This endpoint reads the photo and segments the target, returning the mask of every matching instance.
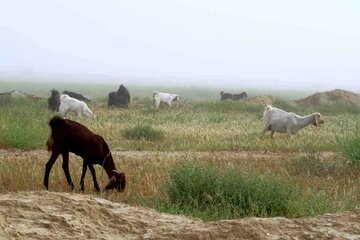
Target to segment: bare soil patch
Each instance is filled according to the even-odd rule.
[[[271,105],[274,103],[275,99],[275,97],[269,96],[254,96],[256,97],[252,97],[245,99],[245,103],[252,106],[259,105],[264,105],[262,106]]]
[[[328,214],[318,217],[293,219],[279,218],[247,218],[235,220],[226,220],[206,223],[200,220],[181,216],[159,213],[151,209],[130,206],[126,204],[112,202],[95,196],[78,194],[41,191],[31,192],[13,192],[0,195],[0,238],[41,239],[226,239],[360,239],[360,210],[348,211],[336,214]]]
[[[347,105],[353,105],[360,106],[360,95],[356,93],[350,91],[339,89],[335,89],[335,90],[323,92],[319,92],[307,97],[302,99],[296,100],[295,101],[296,104],[303,107],[307,107],[325,105],[330,105],[335,103]]]

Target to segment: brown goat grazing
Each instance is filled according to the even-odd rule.
[[[125,174],[117,170],[116,169],[111,153],[105,140],[99,135],[92,132],[83,125],[75,121],[70,120],[55,116],[49,122],[51,130],[51,134],[47,142],[48,150],[52,152],[51,156],[46,164],[44,180],[44,185],[47,190],[50,171],[58,156],[61,154],[63,158],[63,162],[62,166],[68,183],[74,190],[74,185],[70,176],[69,169],[69,151],[83,158],[83,162],[82,173],[80,182],[81,190],[84,191],[84,179],[88,166],[92,175],[95,190],[100,191],[96,178],[95,170],[93,164],[99,164],[104,168],[110,180],[106,186],[105,190],[115,189],[120,192],[124,190],[126,185]]]

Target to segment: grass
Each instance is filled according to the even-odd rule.
[[[337,138],[340,152],[344,154],[348,159],[349,160],[349,164],[353,166],[360,166],[360,134],[357,128],[354,132],[355,133],[350,134],[347,136],[341,136]]]
[[[197,216],[207,220],[220,219],[225,219],[249,216],[265,217],[280,216],[290,216],[291,212],[297,211],[292,209],[293,201],[298,201],[300,192],[299,188],[289,181],[283,178],[269,174],[261,176],[253,172],[246,172],[231,167],[227,168],[224,174],[220,174],[215,167],[202,166],[194,164],[176,166],[171,170],[169,183],[165,183],[165,194],[168,200],[159,208],[172,212],[180,213],[193,216]]]
[[[200,217],[205,220],[226,219],[247,216],[283,216],[292,217],[309,216],[355,208],[360,206],[360,169],[358,165],[360,144],[356,129],[360,121],[358,109],[353,107],[332,106],[307,109],[294,106],[281,99],[276,99],[276,106],[302,114],[320,111],[326,123],[319,128],[310,126],[302,130],[290,140],[283,134],[275,134],[275,138],[260,136],[264,106],[249,106],[241,102],[220,102],[216,100],[218,92],[200,91],[200,97],[157,110],[153,109],[150,98],[146,97],[149,87],[133,94],[138,98],[132,101],[129,109],[107,108],[105,99],[100,91],[114,90],[109,84],[96,89],[89,86],[88,91],[98,97],[88,104],[97,117],[93,119],[69,115],[68,118],[78,121],[93,131],[103,136],[112,150],[117,167],[126,173],[128,180],[128,185],[124,194],[113,192],[98,195],[111,200],[150,207],[163,211]],[[45,163],[50,155],[44,151],[49,132],[48,120],[56,114],[48,110],[46,98],[38,101],[5,98],[0,100],[0,192],[27,190],[41,190]],[[70,191],[66,183],[59,159],[55,165],[50,177],[50,189],[54,191]],[[71,154],[70,169],[75,185],[79,182],[81,173],[81,160]],[[98,165],[96,171],[102,188],[107,183],[107,176]],[[92,181],[88,174],[85,193],[95,194],[92,190]],[[36,89],[45,95],[50,89]],[[37,151],[22,151],[34,148]],[[124,149],[130,152],[115,151]],[[191,92],[189,98],[197,93]]]
[[[124,193],[110,192],[97,195],[113,201],[126,202],[135,206],[144,206],[171,213],[184,214],[208,220],[236,218],[246,216],[274,216],[278,215],[292,217],[310,216],[360,207],[360,168],[348,168],[335,170],[326,174],[316,174],[312,176],[298,172],[288,171],[285,162],[298,160],[296,154],[285,155],[281,154],[271,156],[247,154],[232,152],[122,152],[115,151],[113,154],[117,168],[125,172],[128,184]],[[2,149],[0,165],[0,192],[42,190],[43,177],[45,166],[50,154],[45,151],[28,151],[13,150],[4,152]],[[51,171],[49,185],[50,191],[70,192],[62,168],[62,161],[60,157]],[[76,187],[75,192],[80,194],[81,159],[73,154],[70,154],[70,172]],[[108,180],[106,174],[100,166],[96,166],[97,177],[101,188],[105,186]],[[95,194],[91,176],[89,172],[85,179],[85,194]],[[325,154],[320,157],[330,160]]]
[[[93,101],[88,104],[97,117],[93,120],[85,117],[79,117],[69,114],[68,118],[81,122],[91,130],[103,136],[112,149],[160,151],[238,151],[242,150],[290,152],[317,151],[333,151],[338,145],[337,138],[351,134],[358,123],[359,114],[353,113],[324,115],[325,123],[319,129],[311,126],[301,130],[290,142],[285,134],[276,134],[273,140],[269,136],[261,137],[263,106],[249,106],[240,102],[221,102],[202,101],[190,103],[177,103],[172,107],[160,108],[157,112],[152,108],[151,101],[139,99],[131,102],[130,109],[107,109],[105,101]],[[22,99],[14,99],[0,108],[0,148],[42,149],[49,133],[48,121],[55,114],[47,109],[46,99],[35,102]],[[140,126],[147,126],[164,133],[163,137],[155,137],[157,141],[139,140],[124,133],[131,130],[135,131]],[[306,114],[306,110],[298,108]],[[149,132],[143,134],[153,134]]]
[[[164,132],[159,130],[154,129],[152,126],[148,125],[138,125],[133,128],[127,129],[126,129],[123,134],[125,138],[130,139],[134,139],[141,140],[143,139],[153,141],[158,140],[162,140],[164,137]]]

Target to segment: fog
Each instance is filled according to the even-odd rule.
[[[145,1],[129,0],[119,1],[51,0],[13,0],[2,2],[0,10],[0,80],[35,80],[48,81],[52,80],[77,81],[117,81],[127,84],[164,85],[192,85],[209,87],[240,88],[301,89],[327,90],[341,88],[360,92],[360,27],[359,1],[311,0],[296,1],[276,0],[251,1],[229,0],[220,1],[202,0],[163,0]]]

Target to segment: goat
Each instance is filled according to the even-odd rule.
[[[83,114],[87,116],[90,117],[90,116],[95,117],[94,115],[85,102],[78,100],[69,96],[70,95],[62,94],[60,97],[60,104],[59,111],[61,115],[65,117],[66,116],[68,112],[74,112],[77,116],[81,116],[79,115]]]
[[[58,111],[60,104],[60,94],[57,90],[53,89],[52,91],[51,89],[51,95],[49,99],[48,100],[48,108],[53,111]]]
[[[227,100],[227,99],[235,101],[237,100],[241,100],[246,98],[247,97],[247,93],[245,92],[243,92],[239,94],[224,93],[222,90],[220,93],[221,97],[221,101]]]
[[[171,102],[176,101],[180,102],[179,95],[177,94],[164,93],[155,91],[153,93],[153,104],[156,109],[158,109],[160,105],[161,102],[163,102],[167,104],[171,107],[172,107]]]
[[[73,92],[69,91],[63,91],[63,94],[66,94],[73,98],[77,99],[81,101],[87,102],[91,102],[89,101],[91,100],[78,93]]]
[[[130,96],[129,92],[126,87],[125,87],[122,85],[120,85],[118,90],[116,91],[118,92],[110,92],[108,96],[108,107],[113,106],[117,107],[121,107],[128,108],[128,106],[130,102]]]
[[[271,131],[271,136],[273,138],[274,132],[287,133],[289,138],[303,128],[311,124],[316,125],[314,126],[320,127],[320,124],[323,124],[324,122],[321,118],[321,113],[315,113],[305,116],[300,116],[296,114],[291,112],[287,112],[281,109],[268,105],[263,113],[264,127],[262,132],[263,136],[267,131]]]
[[[115,189],[120,192],[125,189],[126,181],[124,173],[116,170],[112,155],[103,137],[92,132],[83,125],[75,121],[64,119],[58,116],[55,116],[48,122],[51,129],[51,134],[46,144],[49,151],[51,151],[51,156],[47,163],[45,168],[44,183],[45,189],[48,190],[49,175],[52,167],[60,154],[62,155],[63,161],[62,167],[64,171],[67,181],[72,190],[75,189],[69,171],[69,151],[83,158],[82,174],[80,182],[81,190],[84,191],[84,180],[87,169],[89,167],[93,179],[95,191],[100,191],[96,178],[95,170],[93,164],[99,164],[104,168],[109,178],[109,181],[105,188],[105,190]]]

